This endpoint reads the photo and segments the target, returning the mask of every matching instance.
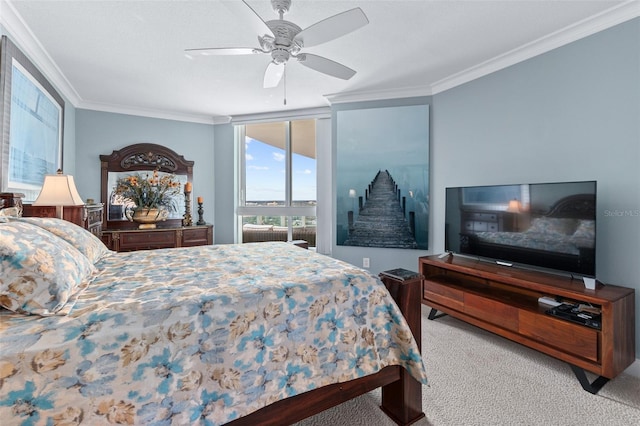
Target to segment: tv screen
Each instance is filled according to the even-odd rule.
[[[498,262],[503,265],[548,269],[574,275],[595,277],[596,254],[595,250],[596,228],[596,181],[569,182],[453,187],[446,188],[445,247],[446,251]]]

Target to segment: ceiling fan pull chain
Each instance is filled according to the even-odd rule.
[[[286,63],[284,64],[283,79],[284,97],[284,105],[286,105]]]

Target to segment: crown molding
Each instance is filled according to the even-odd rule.
[[[80,103],[81,99],[79,95],[46,51],[18,13],[13,6],[8,0],[0,0],[0,23],[5,29],[12,40],[45,76],[54,87],[75,107]]]
[[[187,114],[176,112],[126,106],[93,102],[83,102],[73,106],[79,109],[85,109],[95,111],[105,112],[153,118],[205,124],[219,124],[230,121],[225,117],[216,117],[208,115]]]
[[[331,118],[331,112],[330,107],[319,107],[317,108],[312,108],[292,110],[285,110],[270,112],[232,116],[230,121],[234,124],[247,124],[280,120],[296,120],[314,118]]]
[[[413,97],[428,96],[432,94],[430,86],[412,86],[414,87],[409,87],[367,91],[355,91],[324,95],[331,104],[335,104],[370,101],[392,99],[396,99]]]
[[[436,94],[479,78],[563,46],[640,16],[640,1],[630,0],[626,2],[578,22],[512,50],[440,80],[431,85],[431,94]]]
[[[0,22],[12,40],[45,76],[67,101],[71,103],[75,108],[142,116],[147,117],[208,124],[218,124],[218,122],[228,122],[229,118],[221,118],[204,115],[196,115],[150,109],[137,108],[118,105],[111,105],[84,101],[62,72],[53,59],[52,59],[15,9],[10,0],[0,0]]]

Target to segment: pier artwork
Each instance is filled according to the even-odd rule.
[[[415,212],[410,212],[406,216],[406,197],[402,197],[397,185],[387,170],[378,172],[365,192],[365,197],[359,197],[358,204],[358,213],[355,219],[353,210],[348,212],[348,236],[342,245],[351,246],[416,249],[418,248],[415,236]]]

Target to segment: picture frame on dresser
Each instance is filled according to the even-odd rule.
[[[63,127],[65,102],[53,86],[36,67],[5,34],[0,40],[0,89],[2,101],[0,105],[0,133],[1,137],[0,156],[0,189],[4,192],[17,192],[25,194],[25,201],[34,201],[41,190],[45,175],[54,173],[63,167]]]

